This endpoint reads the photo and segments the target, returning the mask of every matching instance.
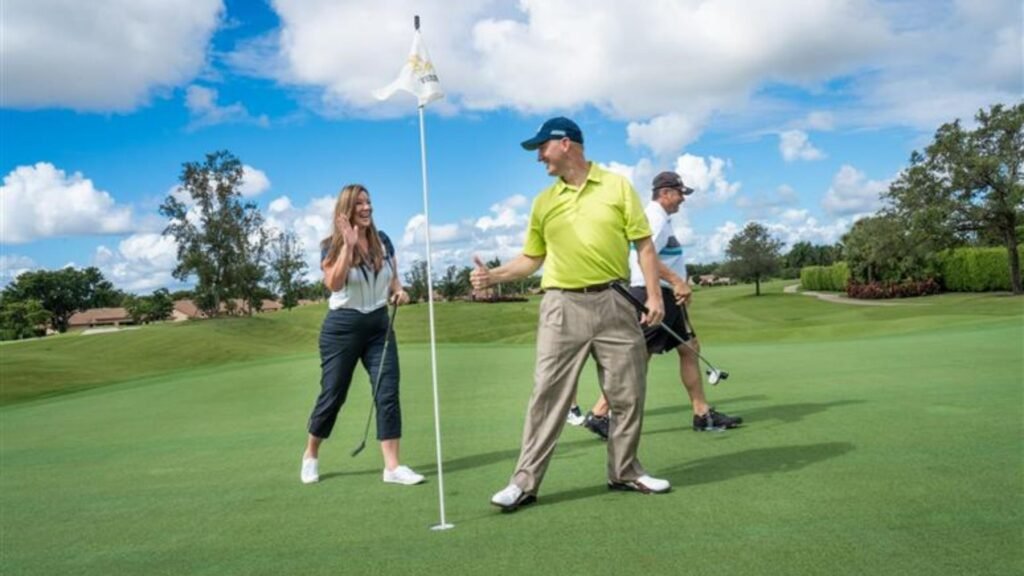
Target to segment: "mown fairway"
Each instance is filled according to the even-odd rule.
[[[487,504],[489,496],[506,483],[517,454],[523,414],[531,385],[536,303],[437,307],[447,517],[457,528],[440,534],[426,529],[439,518],[425,305],[399,312],[405,430],[402,460],[429,476],[426,486],[402,487],[380,483],[380,456],[373,443],[356,459],[347,455],[360,436],[369,403],[369,380],[361,373],[332,439],[323,449],[320,485],[302,486],[297,479],[306,418],[317,390],[316,332],[323,311],[312,308],[251,319],[151,327],[115,335],[75,336],[1,346],[0,435],[3,574],[718,574],[1018,574],[1024,571],[1024,302],[999,296],[941,296],[890,307],[845,306],[782,293],[775,283],[767,296],[753,298],[751,286],[699,291],[693,319],[709,356],[733,375],[708,395],[723,411],[744,415],[746,427],[718,435],[690,432],[688,407],[671,358],[657,358],[652,366],[641,458],[652,473],[671,479],[675,489],[663,497],[608,492],[604,486],[605,446],[583,429],[566,427],[536,506],[505,516]],[[596,398],[596,378],[588,367],[579,394],[585,404]]]

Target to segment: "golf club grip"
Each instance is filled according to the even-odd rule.
[[[642,314],[648,314],[648,309],[644,304],[629,292],[629,290],[616,281],[611,284],[612,289],[616,290],[619,294],[623,296]]]

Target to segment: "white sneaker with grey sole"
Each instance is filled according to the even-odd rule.
[[[617,482],[609,481],[608,486],[610,490],[634,491],[646,494],[658,494],[665,493],[671,490],[671,483],[667,480],[655,478],[645,474],[635,480],[622,482]]]
[[[405,485],[413,485],[421,483],[425,480],[425,477],[415,472],[407,466],[401,465],[392,470],[385,469],[383,473],[383,481],[386,483],[391,483]]]
[[[318,463],[318,459],[314,458],[303,458],[300,474],[301,483],[308,484],[319,482]]]
[[[574,426],[579,426],[583,425],[585,421],[585,417],[582,413],[580,407],[577,405],[573,405],[568,413],[566,417],[566,421],[569,425]]]
[[[513,512],[521,506],[527,505],[537,501],[534,495],[525,493],[518,485],[511,483],[503,489],[492,496],[491,501],[492,504],[499,507],[504,512]]]

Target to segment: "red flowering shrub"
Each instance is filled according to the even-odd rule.
[[[941,293],[942,289],[939,283],[931,278],[920,281],[907,281],[896,283],[883,283],[879,282],[861,283],[851,280],[847,285],[847,297],[861,299],[882,299],[915,297]]]

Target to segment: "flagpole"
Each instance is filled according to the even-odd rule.
[[[425,124],[424,119],[424,105],[418,105],[421,156],[421,169],[425,226],[427,275],[428,309],[434,414],[440,520],[438,524],[431,526],[431,530],[443,530],[452,529],[454,525],[446,521],[445,510],[443,470],[440,423],[435,331],[433,286],[432,281],[432,255],[430,233],[429,200],[426,155]],[[414,17],[414,30],[419,31],[419,15]]]

